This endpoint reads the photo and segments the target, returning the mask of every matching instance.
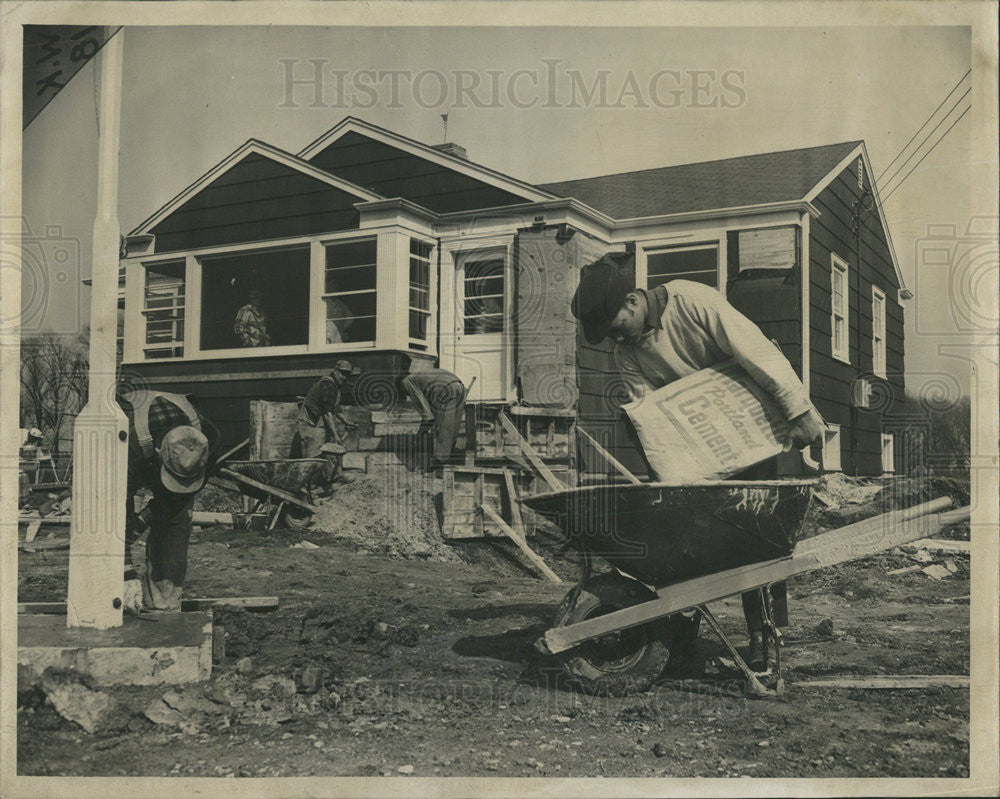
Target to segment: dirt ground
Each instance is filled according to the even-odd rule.
[[[445,545],[433,534],[436,482],[417,483],[395,476],[392,496],[378,490],[375,476],[336,489],[323,511],[322,528],[245,533],[223,525],[196,531],[191,544],[187,597],[278,595],[281,607],[273,612],[216,611],[215,624],[226,629],[226,654],[207,683],[190,687],[96,688],[114,704],[92,734],[60,715],[36,680],[19,683],[18,772],[23,775],[262,776],[518,776],[581,777],[744,776],[769,777],[968,776],[969,693],[966,689],[864,690],[801,687],[795,681],[836,676],[969,673],[969,557],[948,555],[955,572],[938,581],[919,571],[891,576],[886,572],[916,564],[913,554],[897,551],[812,573],[790,582],[785,693],[768,699],[743,698],[740,681],[715,663],[724,650],[704,626],[693,652],[673,664],[652,691],[625,697],[586,696],[565,686],[557,663],[536,653],[531,644],[546,629],[578,570],[572,559],[554,557],[550,538],[532,541],[567,581],[562,586],[535,577],[512,548],[486,543]],[[64,600],[68,552],[51,550],[19,554],[19,600]],[[941,489],[924,481],[894,481],[892,491],[840,509],[819,506],[809,521],[813,532],[889,505],[911,504]],[[746,643],[739,597],[712,605],[738,644]],[[952,538],[968,537],[967,525],[949,531]],[[944,485],[964,502],[961,483]],[[204,504],[224,505],[224,498],[206,494]],[[295,548],[304,539],[319,548]],[[77,684],[72,674],[52,677]]]

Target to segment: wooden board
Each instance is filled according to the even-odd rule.
[[[292,445],[296,432],[296,422],[299,412],[299,404],[294,402],[272,402],[261,400],[251,400],[249,404],[250,419],[249,424],[250,430],[249,459],[254,460],[273,460],[291,457]]]
[[[589,639],[665,617],[671,614],[776,582],[816,569],[869,556],[936,533],[946,525],[969,519],[969,507],[948,513],[929,511],[927,515],[911,518],[916,509],[882,515],[859,523],[810,538],[801,543],[791,557],[762,562],[683,581],[657,590],[659,598],[568,626],[547,630],[543,640],[550,653],[558,653]],[[950,500],[938,500],[918,507],[941,509],[941,503],[950,504]]]
[[[945,687],[949,688],[966,689],[970,687],[970,677],[965,675],[900,675],[898,676],[879,676],[855,678],[839,678],[817,679],[793,682],[794,687],[799,688],[860,689],[869,690],[908,690]]]
[[[203,611],[221,607],[243,609],[253,612],[259,612],[275,610],[279,605],[279,599],[275,596],[259,596],[255,597],[197,598],[181,599],[181,612]],[[18,604],[18,614],[41,614],[62,615],[66,614],[66,602],[22,602]]]

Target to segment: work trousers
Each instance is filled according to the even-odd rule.
[[[413,401],[418,407],[425,421],[433,420],[433,457],[440,462],[446,460],[450,457],[464,418],[464,404],[465,388],[461,380],[453,375],[444,374],[435,377],[434,382],[424,386],[419,384],[413,374],[404,378],[402,384]]]
[[[146,568],[143,580],[143,604],[146,609],[180,611],[182,591],[186,575],[189,543],[192,525],[194,494],[174,494],[161,488],[155,491],[150,504],[151,516],[146,544]]]

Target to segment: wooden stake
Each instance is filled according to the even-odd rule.
[[[639,484],[642,482],[635,475],[605,449],[590,435],[581,426],[576,426],[576,430],[578,434],[590,443],[592,447],[614,467],[617,471],[628,479],[632,484]]]
[[[538,569],[553,582],[558,583],[562,582],[561,578],[549,567],[540,556],[531,549],[523,538],[505,522],[499,514],[490,506],[485,504],[481,506],[484,513],[494,521],[509,538],[514,541],[521,550]]]
[[[509,434],[516,443],[535,469],[542,477],[553,491],[563,491],[570,487],[557,478],[554,474],[543,462],[536,452],[520,433],[505,412],[501,410],[498,417],[505,432]]]

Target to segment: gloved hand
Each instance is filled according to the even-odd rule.
[[[822,434],[825,429],[825,423],[815,408],[810,408],[810,410],[790,420],[789,436],[793,445],[798,448],[806,446],[817,440]]]
[[[123,598],[124,610],[138,615],[142,609],[142,587],[140,579],[130,579],[125,581]]]

